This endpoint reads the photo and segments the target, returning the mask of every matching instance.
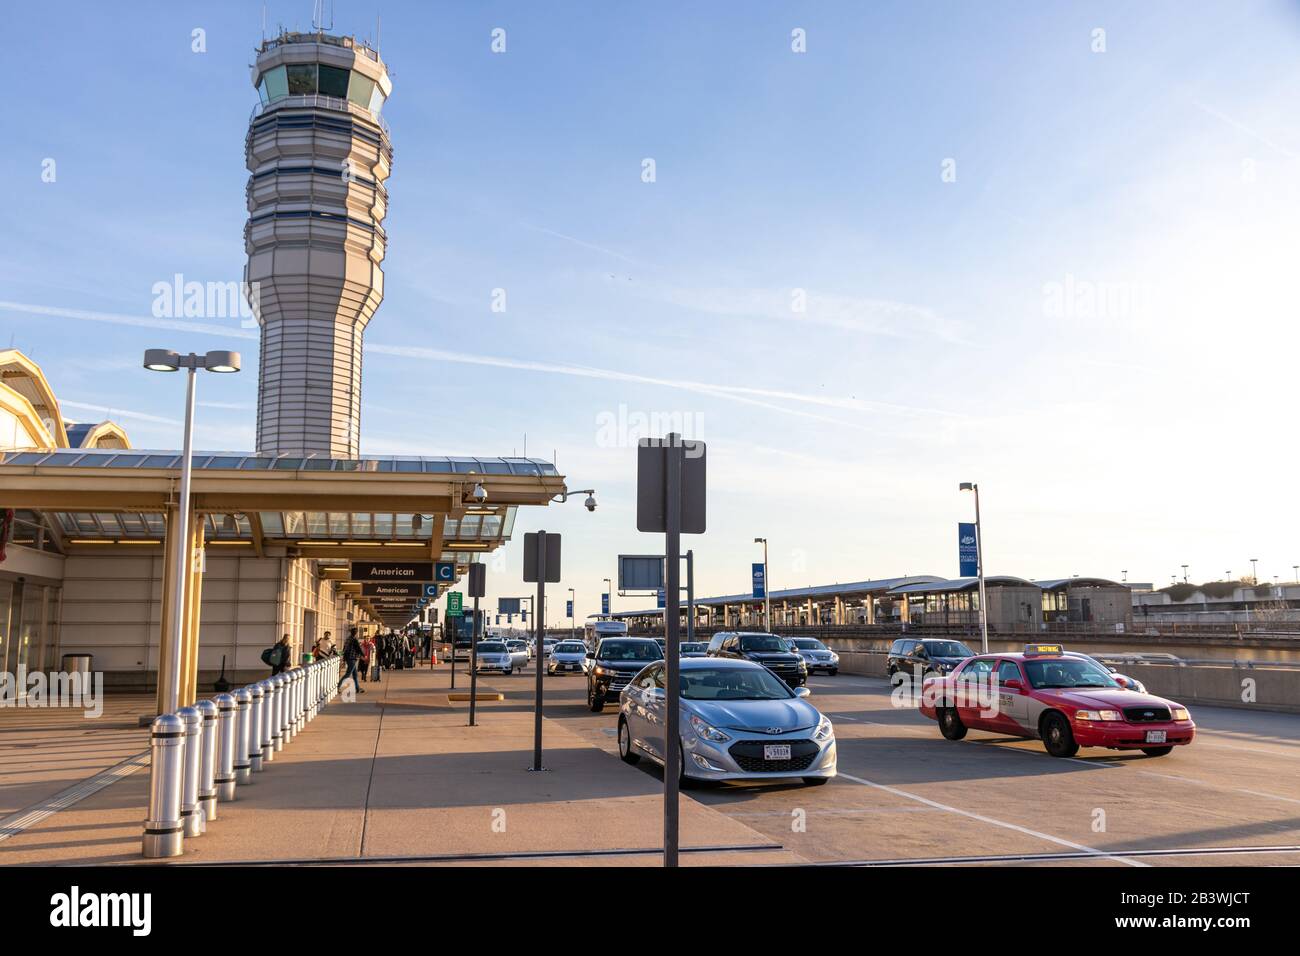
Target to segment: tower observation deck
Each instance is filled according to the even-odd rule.
[[[260,46],[251,77],[261,100],[251,116],[246,141],[248,221],[245,230],[247,258],[245,277],[261,331],[256,442],[258,452],[356,458],[359,452],[363,331],[382,300],[387,194],[384,184],[391,171],[392,147],[381,110],[393,86],[378,53],[355,38],[313,33],[284,33]]]

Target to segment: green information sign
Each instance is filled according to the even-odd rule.
[[[448,601],[447,608],[447,617],[459,617],[463,616],[463,604],[462,593],[452,591],[447,594]]]

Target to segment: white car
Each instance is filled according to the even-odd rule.
[[[551,650],[547,663],[547,674],[570,673],[584,673],[586,663],[586,646],[582,641],[576,640],[557,642]]]
[[[514,670],[514,661],[504,642],[500,641],[480,641],[477,646],[475,670],[480,673],[497,672],[508,675],[512,674]]]
[[[521,670],[525,668],[531,658],[528,645],[526,641],[515,639],[510,639],[505,641],[506,646],[510,654],[515,667]]]

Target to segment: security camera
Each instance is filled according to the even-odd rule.
[[[584,503],[586,508],[589,512],[595,512],[597,505],[594,495],[588,495]]]
[[[470,495],[477,504],[482,504],[487,500],[488,496],[486,491],[482,484],[483,483],[476,483]]]

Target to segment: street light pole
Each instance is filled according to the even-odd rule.
[[[142,363],[148,370],[171,372],[184,368],[188,371],[177,520],[174,528],[168,529],[168,535],[175,534],[173,573],[174,579],[170,600],[168,630],[169,659],[166,713],[174,713],[180,705],[182,629],[184,618],[185,585],[188,569],[187,562],[193,560],[189,544],[189,522],[193,451],[192,438],[195,402],[196,374],[199,368],[218,373],[232,373],[240,370],[241,360],[239,353],[225,350],[207,352],[202,357],[193,352],[183,356],[174,351],[162,349],[147,349]]]
[[[768,543],[765,537],[759,538],[755,537],[754,543],[762,543],[764,556],[763,561],[764,607],[764,631],[771,633],[771,625],[770,590],[771,592],[768,562]]]
[[[973,490],[975,503],[975,515],[979,601],[980,607],[979,612],[981,632],[981,653],[988,654],[988,646],[987,605],[985,583],[985,567],[982,554],[982,527],[980,513],[980,504],[978,484],[971,482],[962,482],[958,490]]]
[[[1252,584],[1258,585],[1257,568],[1257,558],[1251,558],[1250,560],[1252,567]]]

